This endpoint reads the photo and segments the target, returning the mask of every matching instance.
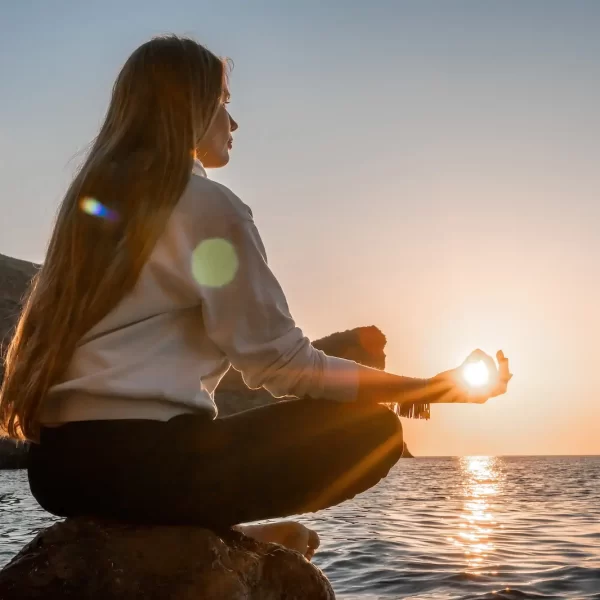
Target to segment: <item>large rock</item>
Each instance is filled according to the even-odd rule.
[[[9,257],[0,254],[0,345],[3,351],[11,336],[22,306],[22,301],[31,280],[38,268],[36,264]],[[0,381],[3,373],[3,363],[0,363]]]
[[[335,600],[333,590],[322,572],[300,554],[277,545],[261,543],[230,530],[219,534],[205,529],[192,527],[147,527],[110,524],[88,519],[68,519],[43,531],[14,558],[0,573],[0,599],[5,600],[283,600]]]
[[[38,266],[32,263],[9,257],[0,254],[0,384],[3,378],[4,368],[4,353],[12,335],[22,307],[22,301],[32,278],[37,270]],[[11,440],[0,437],[0,469],[26,468],[27,445],[17,443]]]
[[[414,458],[414,457],[409,450],[406,443],[407,442],[403,442],[403,452],[401,458]]]

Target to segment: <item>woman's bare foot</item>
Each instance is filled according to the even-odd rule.
[[[314,531],[309,529],[300,523],[293,521],[284,521],[282,522],[261,524],[255,525],[239,525],[234,528],[240,532],[259,541],[264,542],[276,543],[301,553],[310,561],[320,544],[319,535]]]

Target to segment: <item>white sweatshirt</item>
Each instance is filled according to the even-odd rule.
[[[84,336],[78,345],[64,379],[52,388],[44,404],[41,420],[44,424],[83,420],[132,418],[166,420],[178,414],[205,411],[215,418],[214,390],[231,365],[240,372],[249,388],[265,387],[274,397],[290,396],[322,398],[351,402],[357,397],[358,371],[356,362],[328,356],[313,347],[292,319],[284,293],[267,263],[266,253],[249,207],[226,187],[207,178],[203,166],[196,161],[190,181],[169,219],[133,290],[125,296],[113,310]]]

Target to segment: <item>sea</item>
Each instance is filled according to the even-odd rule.
[[[383,481],[370,490],[338,506],[298,519],[319,533],[322,544],[313,561],[329,578],[339,600],[417,599],[422,600],[476,599],[481,600],[515,599],[600,599],[600,456],[504,457],[473,456],[454,458],[418,458],[401,460]],[[0,475],[0,567],[41,529],[57,519],[39,508],[29,493],[25,471],[2,471]]]

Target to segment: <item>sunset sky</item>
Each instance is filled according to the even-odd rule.
[[[252,208],[272,266],[285,291],[296,322],[311,339],[360,325],[376,324],[387,336],[388,370],[403,375],[429,376],[457,365],[477,346],[492,354],[501,347],[510,358],[515,375],[509,393],[482,406],[435,406],[429,422],[405,421],[405,438],[417,455],[505,454],[600,454],[600,354],[600,3],[595,0],[469,0],[370,0],[267,0],[215,2],[171,0],[81,2],[29,0],[3,5],[0,26],[0,253],[41,262],[56,210],[87,143],[93,138],[104,114],[113,80],[131,50],[154,34],[171,32],[190,35],[233,60],[231,112],[239,123],[229,167],[208,174],[229,186]]]

